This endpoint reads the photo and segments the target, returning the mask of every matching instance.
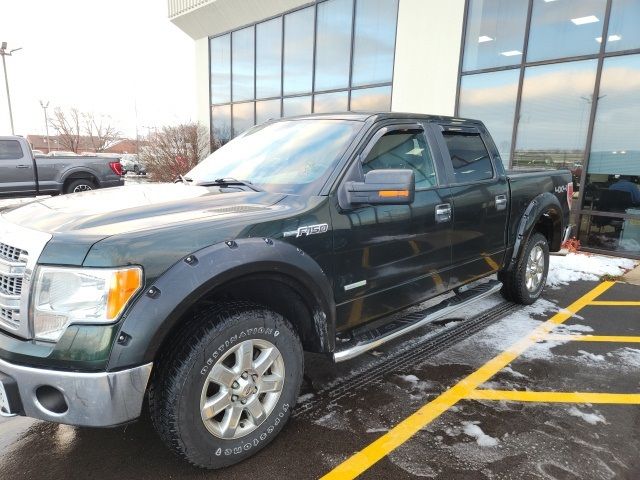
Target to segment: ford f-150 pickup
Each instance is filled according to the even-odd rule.
[[[95,156],[34,156],[29,145],[23,137],[4,137],[0,136],[0,198],[33,196],[80,192],[100,188],[119,186],[125,185],[118,157],[106,158]]]
[[[390,113],[344,114],[306,116],[272,121],[252,128],[216,151],[174,184],[150,184],[81,193],[33,202],[0,214],[0,408],[3,415],[21,415],[73,425],[111,427],[136,420],[147,400],[153,424],[168,447],[192,464],[207,468],[222,468],[256,453],[278,435],[294,408],[303,377],[303,351],[320,352],[340,363],[452,313],[498,291],[511,301],[529,305],[540,296],[547,278],[549,251],[558,251],[567,230],[571,197],[571,174],[567,171],[507,172],[485,127],[478,121],[436,116]],[[398,320],[406,308],[442,295],[441,303]]]

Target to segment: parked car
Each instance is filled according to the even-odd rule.
[[[131,172],[135,173],[137,175],[146,175],[146,166],[139,158],[138,154],[123,154],[120,159],[123,170],[124,173]]]
[[[120,425],[138,418],[146,398],[154,426],[168,447],[192,464],[207,468],[225,467],[253,455],[273,440],[287,422],[295,405],[303,375],[303,351],[319,352],[340,363],[461,309],[479,308],[473,303],[499,290],[510,300],[529,305],[541,295],[549,268],[549,251],[558,251],[568,227],[571,174],[567,171],[505,172],[494,142],[481,122],[448,117],[389,113],[314,115],[273,121],[254,127],[222,147],[174,184],[146,184],[107,190],[37,201],[0,215],[0,280],[3,309],[0,314],[0,383],[3,414],[18,414],[54,422],[97,427]],[[426,310],[398,320],[400,311],[453,290],[457,294]]]
[[[90,157],[74,155],[64,156],[56,155],[34,156],[26,141],[21,137],[0,137],[0,197],[15,197],[69,193],[124,185],[121,168],[119,162],[111,158]]]

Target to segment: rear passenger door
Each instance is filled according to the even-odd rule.
[[[494,149],[489,137],[478,128],[454,125],[440,125],[439,131],[451,188],[453,219],[451,288],[496,271],[502,266],[506,242],[506,230],[509,196],[507,180],[499,158],[490,154]]]
[[[25,196],[36,195],[34,167],[30,152],[25,152],[18,140],[8,139],[0,139],[0,196]]]

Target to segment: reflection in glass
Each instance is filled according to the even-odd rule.
[[[303,193],[317,195],[320,187],[326,180],[327,174],[334,166],[355,135],[363,127],[359,121],[315,120],[281,121],[254,128],[249,132],[214,152],[188,173],[195,183],[210,181],[219,178],[229,177],[249,181],[272,192]]]
[[[600,46],[598,39],[602,37],[603,22],[607,0],[554,1],[542,0],[534,0],[528,48],[528,61],[534,61],[598,53]]]
[[[587,179],[584,196],[584,208],[607,212],[630,213],[640,207],[640,55],[630,55],[604,59],[604,63],[590,155]]]
[[[391,86],[386,86],[384,87],[380,87],[352,90],[351,96],[351,105],[350,110],[355,111],[390,111],[391,107]]]
[[[524,36],[528,5],[528,0],[486,0],[469,2],[469,9],[465,39],[463,67],[464,71],[519,64],[522,59]]]
[[[246,100],[254,98],[254,30],[252,26],[232,33],[232,89],[233,101]]]
[[[233,136],[235,137],[249,128],[254,125],[254,102],[247,102],[243,103],[234,104],[232,109],[233,115]]]
[[[526,68],[522,94],[522,100],[516,145],[513,162],[513,167],[530,168],[566,168],[574,170],[582,167],[582,163],[591,108],[597,63],[596,59],[532,67]]]
[[[222,36],[211,39],[210,43],[211,81],[211,95],[212,103],[225,103],[231,100],[230,86],[231,82],[230,74],[231,72],[231,59],[230,36],[231,35],[227,34]]]
[[[380,83],[391,82],[392,78],[397,20],[398,0],[358,0],[356,6],[355,31],[353,59],[352,85],[356,86]]]
[[[462,76],[459,101],[460,116],[482,120],[493,138],[505,166],[509,165],[514,116],[520,70],[516,69],[483,74],[468,75]]]
[[[278,99],[271,100],[261,101],[256,102],[256,124],[260,124],[266,122],[267,120],[280,118],[280,106],[282,100]]]
[[[316,64],[315,91],[342,88],[348,87],[349,81],[352,16],[352,0],[329,0],[318,5],[317,15]]]
[[[289,117],[299,115],[305,115],[311,113],[311,96],[300,96],[302,97],[283,98],[283,117]]]
[[[477,182],[493,178],[494,172],[490,157],[486,147],[480,135],[476,133],[471,133],[450,131],[442,133],[444,137],[454,170],[455,182],[460,184]]]
[[[639,26],[640,20],[640,2],[637,0],[613,0],[608,32],[608,40],[606,46],[606,51],[616,51],[640,48],[640,30]]]
[[[212,107],[211,119],[212,123],[213,138],[211,140],[212,145],[220,146],[228,142],[231,138],[231,105],[221,105]]]
[[[312,92],[313,52],[314,8],[310,7],[285,15],[284,73],[284,94],[291,94]]]
[[[344,112],[348,110],[348,91],[340,91],[342,92],[337,92],[322,94],[316,94],[314,97],[314,113]]]
[[[583,245],[593,248],[630,253],[634,255],[640,255],[640,209],[636,209],[633,217],[625,218],[618,218],[603,216],[582,216],[580,224],[580,238]]]
[[[282,32],[282,16],[269,21],[263,22],[256,26],[256,98],[276,97],[281,95],[281,66]]]

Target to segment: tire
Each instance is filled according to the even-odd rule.
[[[287,422],[298,397],[303,375],[303,353],[299,337],[288,321],[278,314],[263,307],[243,302],[221,304],[198,314],[181,331],[175,334],[156,366],[149,392],[149,408],[154,427],[167,446],[181,458],[198,467],[209,469],[223,468],[252,456],[271,442]],[[250,374],[245,377],[240,373],[249,363],[241,364],[239,352],[247,352],[251,344],[253,358],[248,369]],[[204,421],[203,406],[207,403],[226,407],[218,413],[212,407]],[[261,358],[273,361],[261,377],[258,372],[269,362],[261,363]],[[278,376],[284,380],[278,393]],[[233,418],[238,418],[237,429],[233,428]],[[256,400],[262,404],[262,413],[256,405]],[[226,387],[212,379],[219,379]],[[255,418],[250,411],[258,412]]]
[[[140,170],[138,165],[134,165],[134,169],[133,170],[136,175],[140,175]]]
[[[503,284],[501,293],[506,299],[520,304],[529,305],[535,302],[540,296],[545,286],[549,267],[549,249],[546,237],[539,233],[534,233],[529,239],[525,247],[523,254],[514,268],[509,271],[503,271],[499,273],[498,278]]]
[[[78,179],[69,183],[65,189],[65,193],[69,194],[70,193],[77,193],[96,189],[96,185],[90,180],[86,179]]]

